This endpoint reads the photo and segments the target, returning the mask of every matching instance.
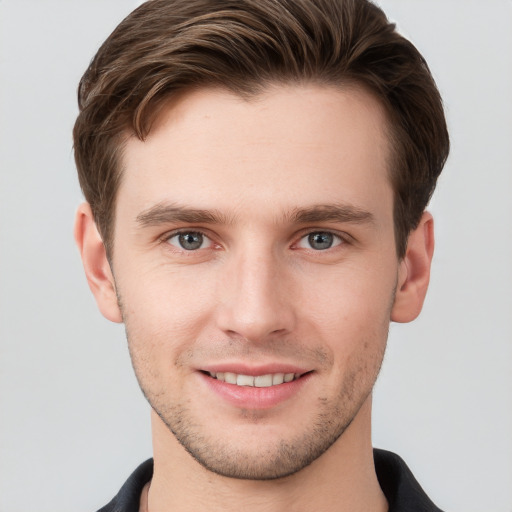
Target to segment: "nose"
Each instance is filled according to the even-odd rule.
[[[269,252],[263,253],[234,256],[226,266],[219,282],[219,303],[216,308],[217,326],[230,336],[236,335],[253,342],[264,341],[270,337],[287,334],[293,331],[296,319],[293,298],[293,280],[285,262],[280,262],[278,257]]]

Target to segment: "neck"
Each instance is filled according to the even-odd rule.
[[[371,403],[369,398],[352,423],[338,440],[320,457],[307,467],[288,477],[265,481],[243,480],[224,477],[207,470],[194,460],[177,441],[160,419],[153,413],[152,422],[154,449],[154,474],[147,498],[148,512],[167,510],[182,512],[207,510],[211,512],[237,512],[242,509],[252,512],[271,512],[284,510],[303,511],[317,510],[343,512],[387,512],[387,503],[378,483],[374,466],[370,427]]]

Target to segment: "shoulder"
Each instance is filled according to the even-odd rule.
[[[139,512],[140,497],[143,489],[147,482],[151,480],[153,473],[153,459],[148,459],[137,468],[130,476],[121,488],[116,496],[106,505],[96,512]]]
[[[442,512],[430,499],[424,491],[402,458],[391,452],[374,448],[374,459],[375,467],[379,483],[389,503],[389,512],[407,512],[413,510],[416,512]]]

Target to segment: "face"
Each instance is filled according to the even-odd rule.
[[[247,101],[225,91],[207,89],[187,94],[170,103],[145,142],[130,137],[123,158],[124,175],[118,194],[112,266],[116,289],[137,377],[147,399],[172,434],[203,466],[219,474],[240,478],[269,479],[300,471],[336,443],[367,401],[382,361],[399,272],[393,229],[393,196],[387,173],[388,150],[385,114],[376,101],[365,92],[308,86],[279,86]]]

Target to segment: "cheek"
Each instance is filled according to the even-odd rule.
[[[160,269],[153,269],[135,274],[119,283],[119,290],[122,300],[122,307],[124,315],[130,318],[134,328],[144,331],[148,334],[153,334],[159,337],[166,332],[178,337],[183,333],[200,326],[212,303],[213,287],[203,285],[209,280],[201,279],[188,269],[182,270],[166,269],[165,267]]]
[[[121,308],[126,329],[129,348],[135,370],[140,378],[142,373],[145,380],[149,377],[169,379],[176,374],[176,368],[180,366],[179,359],[190,347],[192,342],[198,339],[203,331],[209,315],[209,305],[208,292],[190,282],[185,276],[172,275],[168,272],[160,274],[157,279],[151,272],[145,275],[140,273],[132,279],[124,279],[118,286],[118,294],[121,300]]]
[[[302,302],[306,307],[306,313],[318,325],[329,331],[332,336],[341,336],[347,332],[371,335],[371,331],[378,332],[387,331],[390,319],[390,314],[393,302],[396,278],[393,272],[388,269],[380,271],[374,268],[356,268],[352,266],[336,272],[331,272],[322,278],[317,277],[313,282],[318,283],[313,287],[306,285],[302,287]]]
[[[390,274],[388,269],[387,274],[361,271],[352,268],[350,272],[341,272],[334,276],[320,289],[310,296],[309,302],[310,336],[321,336],[324,345],[332,355],[335,362],[332,375],[333,382],[344,381],[342,389],[349,390],[358,383],[364,388],[371,388],[381,365],[387,341],[391,309],[393,301],[395,284],[393,279],[382,280],[382,276]]]

